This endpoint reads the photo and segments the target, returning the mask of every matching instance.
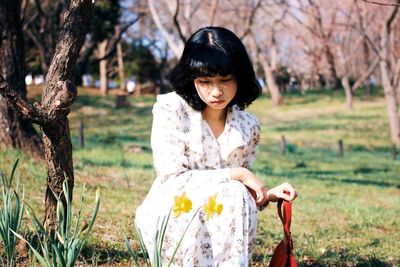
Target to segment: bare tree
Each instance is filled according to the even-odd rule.
[[[258,13],[258,18],[267,17],[270,19],[264,20],[259,19],[257,23],[248,24],[251,28],[250,50],[257,49],[254,57],[260,64],[263,70],[266,81],[267,89],[270,93],[272,102],[275,107],[283,104],[283,98],[276,80],[275,73],[278,63],[278,46],[276,33],[281,29],[282,23],[286,15],[287,5],[265,3],[265,5],[261,5],[261,2],[258,2],[250,13],[253,17],[260,6],[260,10]],[[258,19],[253,19],[254,21]]]
[[[83,44],[89,23],[90,15],[92,4],[92,0],[71,0],[69,8],[65,15],[64,25],[57,42],[55,53],[51,62],[46,78],[46,84],[42,94],[42,100],[40,104],[36,103],[31,105],[23,98],[18,94],[13,85],[0,77],[0,94],[5,98],[20,112],[27,118],[40,125],[43,132],[43,139],[46,163],[46,168],[48,176],[45,205],[45,224],[52,228],[56,222],[56,214],[55,214],[57,202],[53,193],[62,196],[62,183],[66,179],[70,188],[70,194],[69,198],[72,199],[72,192],[74,181],[72,154],[68,115],[71,107],[77,96],[77,92],[76,88],[70,81],[75,64],[81,48]]]
[[[30,14],[22,14],[26,19],[24,22],[23,30],[33,42],[39,51],[42,72],[45,76],[48,71],[51,59],[51,57],[54,53],[56,45],[58,33],[63,22],[63,14],[67,8],[68,5],[66,0],[54,1],[48,0],[42,1],[36,0],[34,1],[26,1],[26,7],[24,11]]]
[[[175,10],[173,17],[174,24],[177,28],[179,33],[180,38],[175,38],[174,34],[168,31],[162,22],[155,5],[154,0],[148,0],[148,4],[151,16],[155,24],[163,37],[169,46],[176,58],[180,57],[182,53],[184,45],[184,37],[179,23],[177,17],[178,17],[180,4],[179,0],[176,1],[176,5]],[[167,1],[167,6],[171,9],[171,1]]]
[[[0,74],[9,85],[14,94],[18,95],[22,99],[26,102],[25,67],[24,61],[25,59],[22,32],[22,28],[20,16],[21,5],[21,1],[1,1],[0,10],[0,25],[3,25],[0,31],[2,37],[0,40],[0,53],[1,57],[0,64]],[[23,150],[31,152],[35,157],[39,158],[43,157],[43,152],[40,140],[30,120],[25,118],[12,107],[8,99],[0,95],[0,148],[19,148]]]
[[[400,70],[400,58],[394,56],[395,46],[398,46],[398,42],[393,37],[393,30],[398,12],[400,3],[400,0],[397,0],[395,6],[391,8],[390,12],[387,15],[386,19],[381,28],[381,38],[379,46],[381,59],[379,64],[381,73],[382,83],[384,89],[390,128],[392,142],[399,147],[400,144],[400,118],[398,112],[398,103],[396,97],[396,91],[399,90]]]
[[[292,9],[297,11],[288,13],[296,22],[297,20],[299,26],[306,30],[308,34],[312,36],[314,41],[318,42],[319,49],[323,52],[324,58],[326,62],[325,72],[327,87],[338,88],[340,84],[338,76],[335,67],[335,59],[333,51],[332,42],[337,16],[337,6],[333,5],[329,8],[324,8],[321,2],[316,2],[313,0],[297,0],[297,6],[292,5]],[[331,1],[327,6],[332,4]]]
[[[353,3],[347,2],[342,6],[341,14],[345,14],[343,23],[338,23],[336,36],[335,40],[337,61],[338,65],[337,69],[342,82],[346,95],[346,104],[347,108],[352,109],[352,96],[358,87],[367,80],[377,67],[379,62],[379,55],[371,62],[368,42],[364,34],[359,34],[365,30],[365,26],[363,22],[366,19],[361,15],[360,8],[356,0]],[[357,65],[361,65],[358,69],[359,73],[352,73],[349,66],[350,66],[352,61],[355,61]],[[354,83],[350,88],[350,75],[356,78]],[[355,19],[353,15],[354,12],[359,13]],[[370,89],[368,88],[368,95]]]
[[[92,43],[92,46],[97,47],[96,56],[97,54],[97,59],[95,59],[99,62],[100,86],[100,91],[103,96],[106,96],[108,92],[108,68],[109,60],[115,53],[120,43],[122,38],[122,34],[126,32],[132,25],[139,21],[140,17],[144,15],[144,13],[139,13],[136,18],[122,25],[116,25],[114,33],[109,37],[111,38],[106,38],[102,40],[98,43]]]

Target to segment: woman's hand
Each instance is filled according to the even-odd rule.
[[[266,197],[269,201],[274,202],[278,201],[279,199],[283,199],[290,202],[294,200],[297,196],[297,192],[296,191],[292,185],[288,183],[284,183],[282,184],[272,188],[266,192]]]
[[[249,170],[243,167],[233,167],[235,168],[231,168],[231,179],[240,181],[241,182],[245,185],[250,192],[254,198],[257,206],[261,206],[268,201],[267,195],[268,189],[265,187],[263,182]]]

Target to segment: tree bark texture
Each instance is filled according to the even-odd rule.
[[[260,54],[259,58],[266,77],[266,80],[267,88],[271,95],[272,102],[274,106],[278,106],[283,104],[283,98],[280,92],[271,68],[267,60],[264,55]]]
[[[340,81],[337,74],[335,67],[335,59],[333,54],[329,46],[327,45],[325,45],[323,49],[325,54],[328,65],[328,73],[326,78],[327,84],[328,87],[335,88],[339,88],[340,86]]]
[[[353,108],[353,95],[350,84],[349,79],[347,75],[348,74],[344,74],[341,79],[341,82],[344,88],[346,99],[346,108],[350,110],[354,109]]]
[[[118,42],[117,47],[117,53],[118,71],[118,75],[120,82],[120,91],[122,92],[126,92],[125,79],[124,67],[123,54],[121,42]],[[117,28],[119,32],[119,27],[117,27]]]
[[[70,111],[70,108],[76,99],[77,93],[76,88],[70,81],[73,76],[73,71],[88,28],[92,3],[92,0],[71,0],[69,8],[65,15],[64,26],[59,36],[54,55],[51,62],[46,78],[45,87],[43,91],[41,104],[35,103],[31,105],[22,97],[13,91],[10,83],[0,77],[0,93],[5,97],[26,117],[30,118],[34,122],[40,125],[43,132],[43,141],[45,154],[47,175],[48,175],[45,205],[45,217],[44,224],[51,228],[56,224],[56,209],[57,203],[55,198],[53,192],[65,200],[62,194],[62,183],[66,178],[70,187],[70,194],[69,198],[72,199],[72,193],[74,180],[72,156],[72,148],[70,136],[69,122],[67,117]]]
[[[127,97],[128,93],[126,89],[124,67],[123,54],[121,42],[118,42],[117,47],[117,52],[118,70],[118,74],[120,82],[120,86],[116,101],[116,108],[119,108],[129,106],[129,102],[127,101]],[[120,32],[120,27],[118,26],[117,25],[116,30],[117,34],[121,33]]]
[[[381,72],[382,83],[384,90],[387,108],[390,130],[392,143],[398,146],[400,145],[400,118],[398,112],[398,104],[396,98],[396,85],[392,83],[392,78],[395,74],[389,63],[390,46],[389,39],[390,41],[391,30],[392,24],[398,12],[399,7],[397,4],[389,14],[386,21],[383,26],[381,32],[380,48],[381,54],[381,59],[379,64]],[[397,0],[397,3],[400,4],[400,0]]]
[[[92,2],[91,0],[72,0],[69,9],[66,13],[64,26],[60,34],[55,53],[52,60],[46,79],[46,85],[42,97],[42,107],[49,110],[49,113],[54,117],[54,121],[42,125],[43,139],[45,150],[46,166],[48,178],[46,193],[45,210],[45,224],[52,227],[56,221],[56,210],[57,202],[52,192],[58,195],[62,195],[62,183],[66,178],[68,182],[70,195],[69,198],[72,199],[74,180],[72,153],[72,146],[70,136],[69,121],[67,117],[69,113],[71,105],[75,102],[77,95],[76,87],[68,81],[73,78],[73,71],[88,29]]]
[[[25,70],[24,63],[25,62],[22,32],[22,27],[20,17],[21,2],[18,0],[12,1],[0,0],[0,25],[2,25],[0,44],[0,53],[1,57],[0,64],[0,74],[11,87],[22,99],[26,100]],[[0,149],[15,148],[30,152],[36,158],[43,158],[42,146],[37,133],[29,119],[24,119],[21,113],[14,109],[7,99],[0,95]]]
[[[57,34],[60,29],[60,25],[62,25],[62,14],[67,8],[65,1],[34,1],[33,0],[31,4],[36,6],[37,13],[35,15],[36,18],[28,22],[27,25],[24,25],[24,30],[38,49],[39,51],[40,60],[42,72],[45,76],[47,74],[51,62],[51,58],[54,53],[57,41]]]
[[[100,91],[102,96],[106,96],[108,92],[108,87],[107,68],[107,64],[108,60],[107,59],[103,59],[99,61],[100,87]],[[99,57],[102,58],[105,56],[107,45],[108,40],[104,40],[98,45],[99,53]]]

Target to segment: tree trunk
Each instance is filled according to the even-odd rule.
[[[107,59],[102,59],[104,60],[100,60],[99,64],[100,80],[100,91],[103,96],[106,96],[108,92],[108,88],[107,69]],[[103,40],[99,45],[99,58],[103,58],[105,56],[107,48],[107,40]]]
[[[399,82],[397,89],[397,103],[400,103],[400,84]]]
[[[121,42],[120,41],[117,45],[117,52],[118,70],[118,74],[120,81],[120,91],[122,92],[126,92],[125,79],[124,68],[123,59],[123,55]]]
[[[363,55],[364,62],[364,64],[366,68],[367,70],[371,64],[370,65],[369,54],[369,50],[367,41],[364,37],[363,42],[363,51],[364,57]],[[368,81],[366,82],[365,83],[367,96],[370,97],[371,95],[371,87],[369,81]]]
[[[385,98],[387,106],[387,110],[389,121],[390,130],[391,134],[391,138],[392,142],[398,146],[400,145],[400,118],[398,112],[398,106],[395,95],[393,93],[387,92],[387,88],[385,88]]]
[[[396,98],[396,93],[393,86],[391,84],[389,77],[389,70],[385,60],[381,60],[380,65],[382,79],[382,83],[384,90],[388,116],[391,136],[392,141],[396,146],[400,146],[400,118],[398,112],[398,104]]]
[[[320,70],[320,65],[321,57],[319,52],[315,52],[317,53],[312,53],[312,61],[310,83],[312,84],[309,86],[313,89],[320,89],[322,86],[319,76]]]
[[[73,77],[73,71],[88,29],[92,4],[92,0],[71,0],[69,9],[66,13],[64,26],[60,34],[56,48],[46,79],[46,86],[42,95],[42,102],[41,107],[48,110],[49,118],[41,124],[43,132],[43,140],[45,148],[46,167],[48,176],[45,207],[45,225],[52,227],[56,222],[56,203],[53,192],[63,198],[62,185],[63,181],[67,179],[69,187],[70,196],[68,196],[72,201],[72,196],[74,180],[72,152],[72,146],[70,136],[69,122],[67,117],[69,113],[71,105],[75,102],[77,95],[77,91],[75,86],[69,82]]]
[[[328,66],[328,74],[326,78],[327,78],[327,86],[333,88],[338,88],[340,87],[339,80],[335,67],[335,59],[333,54],[331,50],[328,45],[325,45],[324,48],[324,52],[327,60]]]
[[[264,70],[265,75],[266,79],[267,88],[271,95],[272,102],[274,106],[278,106],[283,104],[283,98],[280,92],[271,68],[265,57],[266,56],[260,55],[260,62]]]
[[[341,45],[338,45],[337,48],[338,61],[340,64],[342,70],[341,71],[341,83],[344,89],[346,98],[346,108],[350,110],[352,110],[353,106],[353,93],[352,89],[350,85],[348,73],[350,73],[348,65],[348,61],[345,56],[343,52],[343,49]]]
[[[0,74],[12,88],[22,99],[26,100],[26,96],[24,52],[22,32],[22,27],[20,19],[20,1],[2,1],[0,8],[0,25],[3,25],[1,32],[2,37],[0,40],[0,53],[1,57],[0,64]],[[14,109],[8,99],[0,96],[0,149],[13,148],[17,148],[29,152],[36,158],[43,158],[42,146],[38,135],[33,126],[31,121],[23,118],[21,114]]]
[[[344,74],[341,80],[345,92],[346,98],[346,108],[350,110],[354,109],[353,108],[353,96],[349,81],[348,76]]]
[[[395,74],[389,63],[390,53],[393,51],[390,51],[390,46],[389,42],[391,33],[392,24],[398,12],[399,7],[400,6],[396,5],[388,15],[387,19],[383,26],[381,30],[381,36],[380,45],[381,59],[379,63],[380,66],[382,83],[384,90],[387,107],[388,116],[392,143],[399,147],[400,143],[400,120],[398,112],[398,104],[396,100],[396,87],[392,84],[391,79]],[[400,0],[397,0],[397,5],[400,4]]]
[[[77,95],[76,87],[69,81],[72,77],[74,68],[88,28],[92,4],[92,0],[71,0],[69,8],[65,15],[65,20],[63,29],[60,34],[54,55],[46,78],[45,87],[42,94],[42,103],[31,105],[13,89],[12,84],[0,76],[0,92],[2,96],[6,98],[25,116],[41,126],[43,133],[44,148],[48,178],[47,183],[44,224],[51,229],[57,224],[56,209],[57,205],[53,194],[58,195],[61,199],[65,199],[62,190],[62,183],[66,178],[70,187],[70,195],[69,197],[72,201],[72,194],[74,179],[72,157],[72,148],[70,136],[68,117],[71,105],[75,102]],[[15,1],[7,1],[7,3],[11,3]],[[18,10],[16,15],[20,17]]]
[[[46,189],[45,202],[45,217],[44,221],[50,228],[54,226],[57,219],[55,212],[57,208],[57,200],[54,195],[53,192],[60,196],[63,191],[62,184],[66,178],[68,182],[69,194],[68,198],[72,200],[72,195],[74,184],[74,177],[72,155],[72,146],[70,136],[69,122],[67,117],[65,117],[56,123],[58,124],[50,125],[46,125],[42,127],[43,133],[43,140],[45,152],[45,158],[47,167],[48,185]]]
[[[127,100],[127,95],[128,93],[126,89],[125,78],[124,69],[123,58],[123,54],[121,42],[118,42],[117,47],[117,53],[118,69],[118,73],[120,81],[120,88],[117,97],[116,104],[116,108],[124,107],[129,106],[129,102]],[[119,34],[120,30],[120,26],[117,26],[116,29],[117,34]]]

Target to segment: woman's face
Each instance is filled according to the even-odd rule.
[[[207,104],[207,108],[218,110],[224,110],[227,106],[232,100],[235,96],[237,91],[237,82],[235,76],[231,74],[224,76],[216,75],[218,76],[202,76],[198,77],[194,80],[194,84],[197,92],[202,101]]]

